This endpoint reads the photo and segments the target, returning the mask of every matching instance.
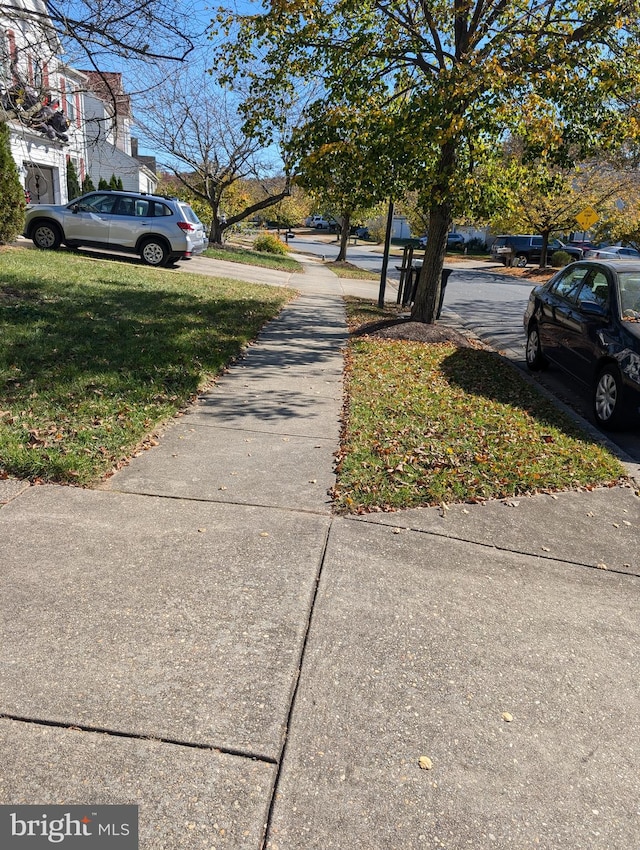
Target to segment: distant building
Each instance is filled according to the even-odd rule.
[[[158,181],[155,171],[155,160],[151,157],[138,157],[137,141],[131,134],[133,124],[130,97],[124,92],[121,73],[112,72],[83,71],[88,83],[85,93],[85,130],[89,160],[88,171],[96,187],[101,178],[108,182],[113,174],[122,179],[123,189],[132,191],[155,192]]]

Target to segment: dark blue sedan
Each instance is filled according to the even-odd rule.
[[[524,326],[527,337],[526,354],[527,365],[532,371],[544,368],[550,361],[574,377],[591,392],[594,417],[599,426],[612,430],[628,426],[637,418],[640,408],[640,260],[603,260],[575,262],[560,271],[545,284],[532,290],[524,317]]]

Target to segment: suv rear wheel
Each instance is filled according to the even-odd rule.
[[[513,265],[519,267],[525,267],[528,263],[528,258],[526,254],[520,253],[514,257]]]
[[[169,258],[169,251],[162,240],[153,237],[148,239],[142,244],[140,254],[141,258],[145,264],[156,267],[160,267],[165,266]]]
[[[32,240],[39,249],[44,249],[54,250],[60,247],[62,236],[60,229],[55,224],[43,221],[38,223],[32,231]]]

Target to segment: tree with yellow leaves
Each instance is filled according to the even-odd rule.
[[[310,0],[269,0],[261,14],[220,13],[218,27],[234,37],[218,55],[221,78],[232,85],[238,74],[248,74],[252,87],[245,114],[263,120],[278,97],[293,97],[298,86],[318,77],[324,81],[323,102],[367,114],[371,103],[392,113],[393,133],[386,129],[395,176],[427,198],[429,227],[427,249],[412,314],[414,320],[434,322],[439,300],[447,234],[454,217],[468,213],[476,204],[491,206],[492,186],[478,177],[499,163],[502,143],[507,134],[536,131],[543,146],[583,160],[613,139],[636,133],[638,127],[630,112],[640,88],[639,0],[539,0]],[[378,164],[368,162],[373,174]]]

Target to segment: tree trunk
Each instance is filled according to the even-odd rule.
[[[542,245],[539,266],[542,270],[547,266],[548,254],[549,231],[547,231],[542,233]]]
[[[350,229],[350,212],[345,212],[342,216],[340,236],[340,246],[338,255],[336,261],[346,261],[348,241]]]
[[[224,228],[218,218],[214,215],[211,226],[209,236],[209,241],[211,244],[222,245],[223,241],[223,232]]]
[[[454,164],[455,145],[449,141],[443,148],[441,152],[439,168],[440,179],[432,192],[433,201],[429,213],[429,226],[425,254],[411,315],[411,320],[431,324],[435,323],[440,300],[442,272],[447,244],[447,237],[452,221],[452,207],[448,200],[449,192],[448,183]]]
[[[426,249],[417,289],[416,296],[411,313],[411,320],[431,324],[435,323],[440,297],[442,271],[446,252],[447,236],[452,220],[449,205],[437,205],[431,209]]]

